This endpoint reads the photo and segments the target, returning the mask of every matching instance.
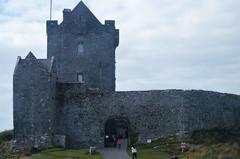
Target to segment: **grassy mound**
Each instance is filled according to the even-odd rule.
[[[193,133],[191,137],[177,137],[175,136],[162,138],[150,144],[143,144],[136,145],[138,150],[138,159],[160,159],[158,158],[165,159],[170,159],[172,155],[175,155],[182,159],[187,159],[187,155],[191,159],[240,159],[240,130],[225,130],[216,129],[212,130],[207,130],[197,131]],[[189,147],[183,152],[180,146],[182,142],[188,143]],[[130,155],[130,148],[129,153]]]

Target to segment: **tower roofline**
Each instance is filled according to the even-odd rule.
[[[102,24],[98,19],[88,7],[83,1],[80,1],[72,10],[71,12],[73,13],[76,12],[82,12],[82,11],[87,13],[87,12],[100,24]]]
[[[25,58],[25,59],[32,60],[37,60],[37,59],[34,54],[30,51],[26,57]]]
[[[83,1],[81,1],[74,7],[73,11],[78,8],[82,8],[83,7],[88,9],[89,10],[90,10],[87,6]]]

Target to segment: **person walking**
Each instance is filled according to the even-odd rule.
[[[120,149],[123,142],[122,139],[118,138],[117,141],[118,148]]]
[[[132,145],[131,149],[132,153],[132,159],[137,159],[137,150],[135,146],[136,145]]]

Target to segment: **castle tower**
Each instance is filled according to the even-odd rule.
[[[48,58],[54,56],[56,61],[58,81],[63,82],[76,82],[85,83],[88,87],[93,88],[99,88],[103,90],[115,91],[115,50],[119,43],[119,30],[115,29],[115,21],[106,20],[104,25],[100,23],[98,19],[94,16],[92,12],[87,8],[85,4],[81,1],[73,10],[67,9],[63,9],[63,21],[60,25],[57,21],[47,21],[47,34],[48,38],[47,53]]]
[[[23,145],[29,145],[36,147],[40,147],[51,146],[51,138],[54,131],[55,109],[55,101],[56,79],[56,72],[54,64],[54,58],[48,59],[38,59],[30,52],[25,59],[18,57],[18,58],[13,77],[13,99],[14,121],[14,130],[15,138],[18,144]]]

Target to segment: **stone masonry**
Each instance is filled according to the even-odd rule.
[[[13,78],[13,87],[14,129],[16,142],[21,145],[26,146],[42,147],[57,146],[72,148],[80,148],[92,146],[104,147],[106,132],[106,122],[114,118],[126,120],[129,134],[128,139],[132,138],[131,134],[134,132],[139,143],[146,143],[148,139],[154,140],[163,136],[174,135],[179,135],[192,132],[196,130],[218,128],[235,128],[240,125],[239,121],[240,107],[240,96],[215,92],[196,90],[172,90],[117,92],[115,90],[115,50],[119,43],[119,30],[115,28],[115,22],[111,20],[106,21],[102,25],[82,1],[72,10],[68,9],[64,9],[63,14],[63,21],[59,25],[57,21],[47,21],[47,33],[48,37],[47,54],[47,59],[38,59],[30,52],[25,59],[18,57]]]

